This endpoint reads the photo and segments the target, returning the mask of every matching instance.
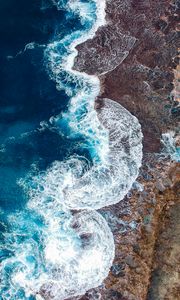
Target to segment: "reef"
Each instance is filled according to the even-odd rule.
[[[111,99],[119,103],[138,119],[142,127],[144,137],[143,142],[143,163],[139,177],[126,197],[118,204],[101,210],[115,236],[116,256],[108,278],[101,287],[88,292],[81,300],[95,299],[128,300],[177,300],[180,293],[178,257],[180,248],[179,234],[180,204],[180,165],[178,161],[178,154],[180,141],[178,124],[180,114],[179,83],[179,59],[178,55],[179,39],[178,17],[180,8],[180,2],[165,0],[161,1],[147,0],[107,0],[106,13],[107,25],[99,28],[95,37],[77,46],[78,54],[75,60],[74,69],[92,75],[96,74],[101,80],[101,92],[96,101],[96,108],[98,113],[103,109],[105,97]]]

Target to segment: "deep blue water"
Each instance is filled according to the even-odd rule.
[[[75,74],[67,68],[68,62],[67,58],[72,54],[71,43],[90,31],[96,21],[96,1],[92,0],[33,0],[29,1],[19,0],[3,0],[0,5],[0,62],[1,66],[0,73],[0,278],[0,300],[35,300],[37,294],[43,296],[53,293],[52,298],[61,300],[71,296],[85,293],[89,289],[99,285],[107,275],[114,255],[114,243],[112,234],[104,219],[97,212],[84,212],[74,217],[70,210],[64,207],[63,199],[66,199],[67,188],[72,186],[84,173],[92,168],[93,161],[98,164],[100,160],[99,150],[103,149],[100,140],[104,141],[106,149],[107,136],[98,125],[94,108],[94,100],[97,95],[99,86],[97,80]],[[90,237],[84,242],[85,233],[90,231]],[[98,262],[94,265],[94,252]],[[80,227],[75,226],[79,221]]]
[[[1,40],[0,55],[0,139],[0,204],[3,209],[12,211],[24,205],[26,197],[22,190],[16,183],[18,179],[26,175],[31,167],[32,163],[36,163],[41,170],[46,168],[49,164],[55,160],[62,160],[71,152],[83,153],[86,151],[76,146],[80,141],[80,139],[72,141],[47,128],[42,131],[37,130],[40,126],[41,121],[48,121],[51,116],[59,114],[62,111],[66,110],[69,98],[64,91],[57,91],[55,82],[49,78],[44,59],[44,50],[47,44],[51,41],[58,35],[59,39],[64,37],[68,33],[82,28],[80,20],[75,16],[68,17],[66,10],[59,10],[49,1],[33,0],[29,2],[22,0],[3,0],[0,6],[0,36]],[[39,45],[32,49],[28,49],[24,51],[26,45],[33,42]]]
[[[105,0],[61,0],[5,1],[0,4],[0,31],[1,35],[0,60],[1,65],[0,78],[0,212],[0,300],[32,300],[46,299],[63,300],[73,296],[82,295],[88,290],[100,285],[107,276],[113,261],[115,249],[113,235],[105,219],[96,210],[119,202],[127,193],[136,179],[142,158],[142,135],[139,121],[120,105],[109,99],[104,99],[104,105],[98,115],[94,108],[94,102],[100,91],[100,83],[99,78],[72,70],[74,59],[77,54],[75,46],[93,36],[98,27],[105,24]]]

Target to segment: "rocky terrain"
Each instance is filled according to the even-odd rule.
[[[90,74],[97,74],[101,81],[102,87],[101,94],[96,102],[97,112],[103,104],[103,98],[109,98],[120,103],[140,120],[144,136],[144,155],[143,164],[137,181],[125,199],[116,205],[101,211],[108,222],[114,234],[116,247],[116,257],[109,276],[101,287],[86,294],[81,300],[95,299],[112,300],[178,300],[180,296],[180,241],[179,237],[180,229],[180,164],[175,161],[174,151],[180,144],[178,124],[180,113],[178,51],[180,39],[179,37],[178,18],[180,10],[180,1],[176,0],[172,1],[168,0],[157,1],[153,0],[107,0],[107,26],[100,28],[94,38],[78,46],[78,55],[75,62],[75,68],[81,71],[85,71]],[[163,148],[162,135],[168,133],[164,141],[168,149]]]
[[[178,1],[171,2],[166,0],[164,1],[136,0],[119,0],[113,1],[107,0],[107,26],[99,29],[95,38],[77,47],[79,52],[75,64],[75,68],[81,71],[99,75],[102,83],[102,97],[106,97],[119,102],[132,113],[137,116],[142,126],[144,135],[144,152],[158,152],[160,149],[160,139],[162,132],[166,132],[171,127],[176,127],[178,115],[180,110],[179,101],[175,101],[171,93],[173,89],[174,70],[178,64],[178,49],[180,42],[178,27],[178,14],[180,10]]]

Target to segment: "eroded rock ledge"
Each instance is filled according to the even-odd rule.
[[[161,1],[149,0],[107,0],[107,26],[99,28],[96,37],[78,46],[78,55],[75,62],[75,68],[81,71],[85,71],[90,74],[95,74],[99,75],[102,83],[102,97],[106,97],[114,100],[120,103],[139,119],[144,133],[144,152],[158,152],[161,146],[160,142],[161,134],[171,128],[176,127],[178,116],[180,109],[178,101],[175,101],[172,94],[174,74],[173,69],[178,65],[178,54],[179,38],[178,25],[179,1],[173,1],[165,0]]]
[[[96,108],[100,108],[103,104],[103,98],[108,98],[118,102],[138,118],[142,126],[144,137],[144,159],[138,180],[134,185],[132,190],[123,201],[116,205],[101,211],[108,222],[114,234],[116,246],[116,257],[109,276],[103,286],[87,293],[84,297],[77,298],[83,300],[97,299],[108,300],[177,300],[180,292],[180,285],[177,279],[180,271],[177,262],[177,255],[180,251],[179,231],[180,165],[167,157],[160,156],[162,149],[161,137],[163,133],[171,130],[175,132],[175,136],[178,137],[178,123],[180,112],[178,92],[178,54],[177,50],[179,46],[178,17],[180,10],[180,0],[164,0],[160,1],[150,0],[107,0],[107,26],[100,28],[94,38],[78,46],[78,55],[75,62],[75,68],[90,74],[97,74],[100,78],[102,85],[101,93],[96,103]]]

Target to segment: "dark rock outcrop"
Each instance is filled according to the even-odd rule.
[[[144,160],[138,181],[125,199],[118,204],[101,211],[106,218],[114,234],[116,247],[116,257],[109,276],[103,286],[85,295],[82,300],[94,299],[157,300],[177,300],[180,293],[178,255],[180,247],[179,236],[179,197],[180,165],[172,161],[170,157],[162,158],[162,145],[161,140],[162,134],[170,130],[174,131],[178,146],[178,123],[180,115],[180,104],[178,88],[179,68],[178,50],[180,43],[178,23],[180,10],[180,0],[164,0],[160,1],[150,0],[107,0],[107,26],[99,28],[95,37],[78,46],[78,55],[75,61],[75,68],[81,71],[85,71],[90,74],[97,74],[101,81],[101,94],[96,102],[96,108],[101,108],[103,104],[102,99],[107,97],[118,102],[138,118],[142,126],[144,137]]]
[[[180,47],[180,36],[178,30],[178,15],[180,11],[180,2],[167,0],[161,1],[148,0],[144,1],[126,0],[120,0],[107,1],[107,26],[99,28],[98,32],[94,38],[78,46],[78,55],[75,62],[75,68],[81,71],[85,71],[90,74],[99,74],[102,84],[102,97],[106,97],[117,101],[138,118],[142,126],[144,135],[144,151],[153,153],[159,151],[161,147],[161,134],[171,128],[175,127],[178,121],[179,113],[179,102],[174,99],[172,92],[173,88],[174,70],[178,63],[178,47]]]

